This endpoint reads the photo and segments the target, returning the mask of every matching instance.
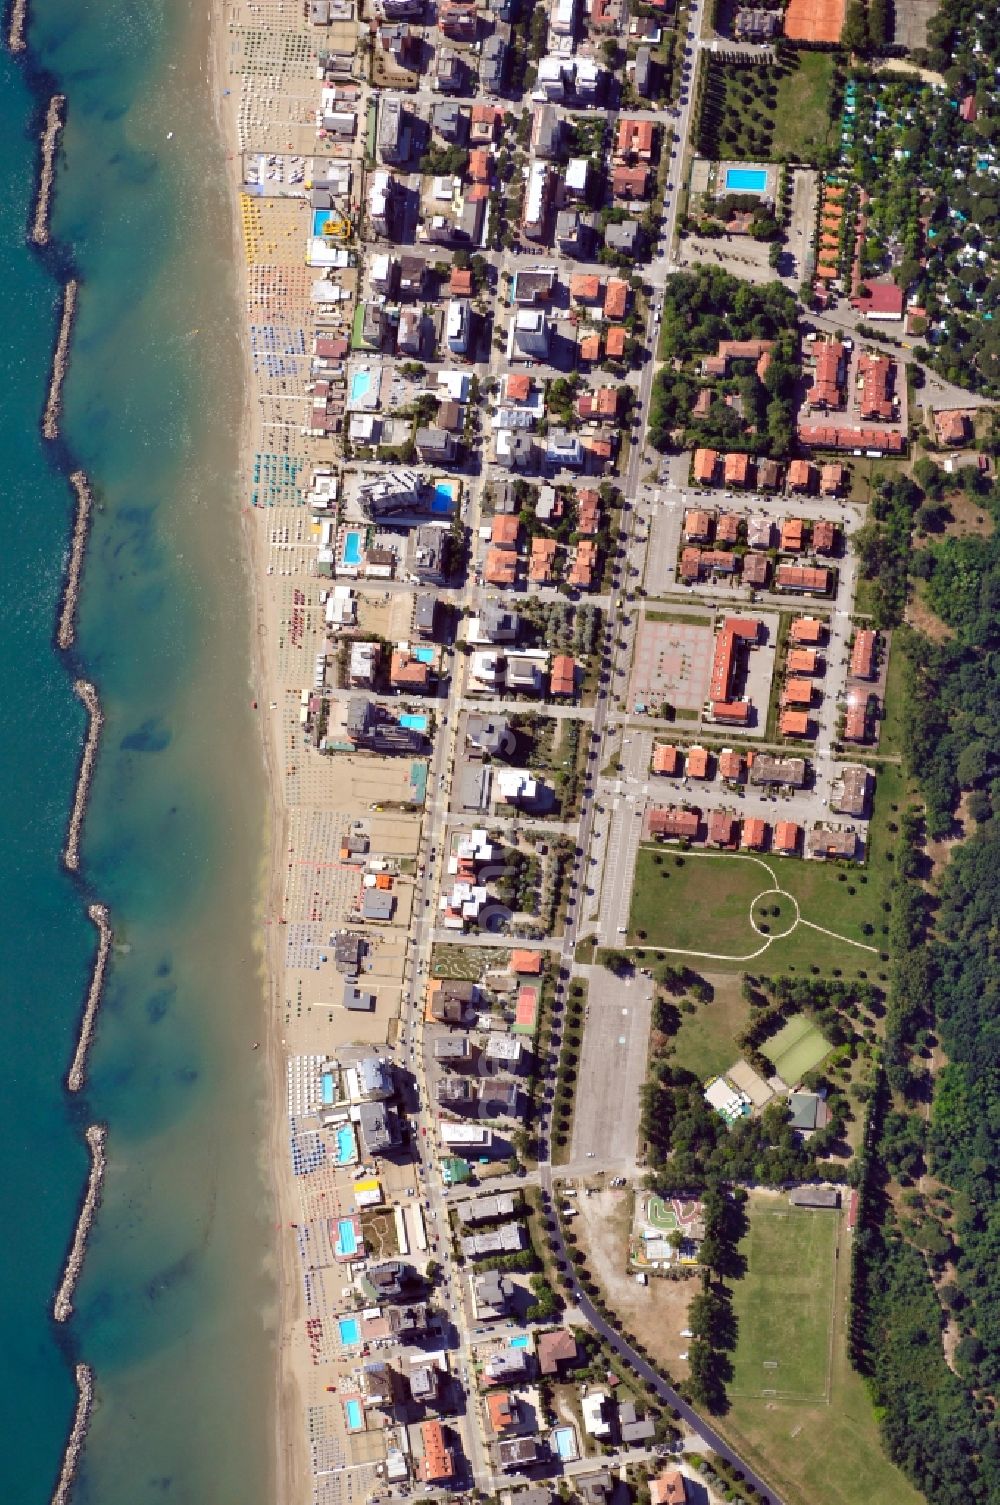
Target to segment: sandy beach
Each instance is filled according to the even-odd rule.
[[[315,527],[302,503],[305,479],[314,463],[330,463],[332,452],[300,432],[307,364],[255,358],[252,323],[303,331],[307,348],[313,321],[304,251],[311,213],[305,193],[248,202],[242,191],[246,149],[307,161],[317,153],[315,39],[298,4],[223,0],[213,11],[215,95],[230,171],[234,262],[239,267],[243,310],[240,331],[245,380],[241,420],[242,522],[254,617],[254,671],[269,792],[267,862],[260,916],[270,1020],[262,1047],[266,1053],[271,1115],[270,1164],[276,1207],[279,1296],[274,1498],[292,1503],[316,1498],[310,1435],[316,1448],[316,1414],[324,1411],[330,1435],[322,1440],[336,1452],[346,1446],[342,1406],[328,1406],[330,1381],[340,1382],[348,1371],[339,1353],[322,1364],[310,1339],[303,1288],[303,1263],[292,1231],[313,1213],[312,1198],[340,1207],[337,1185],[311,1189],[299,1184],[329,1177],[295,1177],[289,1154],[286,1071],[290,1056],[333,1051],[360,1038],[383,1044],[394,1024],[402,984],[404,944],[387,945],[385,1001],[373,1019],[324,1009],[313,965],[288,966],[287,929],[315,913],[308,894],[289,880],[291,852],[307,844],[321,865],[339,827],[372,803],[362,770],[356,786],[338,770],[303,745],[299,725],[300,692],[311,680],[312,648],[322,647],[323,623],[313,562]],[[278,465],[301,465],[301,479],[295,488],[279,481],[271,496],[255,495],[262,454]],[[387,850],[401,844],[415,854],[419,836],[419,817],[379,821]],[[251,67],[241,73],[241,46],[265,51],[273,37],[275,57],[293,60],[258,79]],[[358,1499],[350,1476],[343,1502]],[[296,632],[297,603],[308,621]]]

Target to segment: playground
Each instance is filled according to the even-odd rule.
[[[654,1271],[676,1265],[692,1265],[697,1263],[697,1246],[704,1234],[704,1223],[701,1203],[695,1200],[677,1198],[665,1199],[657,1194],[644,1192],[637,1195],[632,1232],[629,1242],[629,1261],[632,1268],[639,1271]]]

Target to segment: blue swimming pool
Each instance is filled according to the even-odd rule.
[[[361,1404],[357,1399],[350,1399],[345,1404],[345,1413],[349,1430],[358,1431],[363,1429],[363,1414]]]
[[[357,1252],[358,1246],[357,1236],[354,1224],[351,1219],[339,1219],[337,1225],[336,1253],[343,1256],[352,1256]]]
[[[339,1166],[352,1163],[357,1158],[357,1145],[354,1130],[350,1124],[343,1124],[337,1128],[336,1135],[337,1151],[336,1162]]]
[[[358,1344],[360,1340],[360,1327],[356,1318],[338,1318],[339,1335],[341,1343],[345,1346],[353,1346]]]
[[[727,168],[725,172],[725,184],[727,191],[734,192],[763,193],[767,186],[768,175],[766,169],[748,168]]]
[[[371,389],[372,385],[372,373],[367,370],[358,370],[353,373],[351,381],[350,397],[352,402],[358,402],[365,398]]]
[[[579,1455],[573,1428],[567,1426],[554,1429],[549,1440],[562,1461],[572,1461]]]
[[[438,481],[434,484],[431,506],[432,513],[449,513],[453,510],[455,503],[456,488],[454,483]]]
[[[399,721],[400,725],[407,729],[422,732],[426,732],[428,727],[428,719],[426,715],[410,714],[399,716]]]
[[[526,1349],[529,1344],[529,1338],[527,1334],[519,1334],[509,1339],[509,1346],[513,1349]]]
[[[433,664],[435,656],[434,648],[426,647],[421,647],[417,646],[412,651],[413,657],[418,661],[429,665]]]
[[[326,223],[331,217],[329,210],[315,210],[313,214],[313,223],[312,232],[313,236],[321,236]]]
[[[345,534],[342,559],[347,566],[356,566],[360,564],[362,559],[362,551],[363,536],[360,532],[351,530]]]
[[[323,1073],[321,1080],[322,1102],[326,1107],[334,1102],[334,1087],[333,1078],[330,1073]]]

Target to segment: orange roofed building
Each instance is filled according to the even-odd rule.
[[[790,491],[806,493],[812,490],[813,468],[807,461],[799,459],[791,462],[788,469],[788,483]]]
[[[783,552],[801,552],[804,546],[804,521],[799,518],[789,518],[782,521],[780,546]]]
[[[798,850],[801,834],[800,828],[795,822],[781,821],[775,824],[772,846],[774,851],[785,854],[794,854]]]
[[[491,1428],[495,1434],[500,1434],[517,1426],[518,1419],[517,1403],[508,1391],[497,1391],[487,1395],[486,1402]]]
[[[505,586],[512,585],[516,582],[518,559],[516,552],[508,547],[491,547],[487,552],[483,568],[483,579],[488,585]]]
[[[573,696],[575,688],[575,661],[570,655],[560,654],[553,658],[550,674],[550,693],[555,696]]]
[[[419,1477],[426,1483],[444,1482],[453,1478],[455,1471],[454,1453],[446,1444],[443,1426],[439,1421],[425,1421],[420,1428],[423,1453],[418,1466]]]
[[[725,457],[724,470],[725,484],[743,487],[748,485],[750,480],[750,460],[748,455],[741,453],[727,453]]]
[[[810,729],[810,720],[808,712],[802,710],[788,709],[782,712],[779,721],[779,731],[782,736],[808,737]]]
[[[749,817],[744,820],[740,845],[745,850],[762,850],[766,845],[768,830],[767,824],[763,819],[755,817]]]
[[[587,539],[581,539],[576,546],[575,556],[567,576],[567,583],[577,588],[588,589],[592,587],[597,561],[597,548],[595,543]]]
[[[694,746],[689,749],[687,754],[685,772],[688,777],[701,780],[709,778],[709,752],[701,746]]]
[[[555,555],[557,551],[557,541],[553,538],[537,535],[532,539],[528,570],[528,582],[542,584],[547,582],[552,578]]]
[[[620,358],[624,356],[627,338],[627,331],[624,325],[615,324],[608,328],[606,332],[605,342],[606,352],[609,357]]]
[[[600,300],[602,286],[600,278],[594,274],[575,274],[570,277],[569,284],[570,297],[574,302],[593,303]]]
[[[603,312],[606,319],[622,319],[626,313],[629,288],[627,283],[621,279],[611,278],[608,283],[605,292]]]
[[[502,547],[517,547],[520,530],[520,523],[518,517],[508,514],[499,514],[493,517],[491,532],[491,542],[495,545]]]
[[[692,840],[697,837],[700,826],[700,817],[696,811],[672,808],[654,808],[649,812],[648,823],[651,836],[672,839],[683,839]]]
[[[615,153],[619,157],[637,156],[644,161],[650,161],[652,157],[654,134],[654,123],[649,120],[620,117],[617,126]]]
[[[817,673],[818,663],[818,657],[815,649],[793,647],[788,652],[786,666],[789,673],[800,675],[813,675]]]
[[[511,969],[516,975],[537,976],[541,975],[543,968],[543,958],[541,953],[529,950],[515,948],[511,953],[510,964]]]
[[[684,1475],[675,1469],[669,1469],[664,1471],[649,1483],[649,1492],[651,1505],[687,1505],[688,1497]]]
[[[680,753],[674,745],[660,745],[654,746],[652,761],[652,773],[667,776],[677,776],[680,772],[681,762]]]
[[[806,645],[821,645],[825,637],[825,626],[822,620],[804,617],[793,620],[791,625],[790,636],[792,643]]]
[[[731,749],[725,749],[719,754],[718,765],[720,777],[731,782],[740,782],[744,775],[744,759],[742,754]]]
[[[395,648],[392,653],[390,663],[390,684],[392,688],[416,691],[426,691],[429,685],[429,670],[427,664],[414,657],[407,651]]]
[[[711,449],[702,448],[695,451],[693,463],[693,473],[695,481],[701,484],[709,485],[713,483],[719,461],[719,453]]]

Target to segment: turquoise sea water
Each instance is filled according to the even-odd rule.
[[[0,802],[0,874],[5,1227],[0,1247],[0,1449],[5,1499],[28,1505],[49,1500],[76,1398],[70,1367],[78,1355],[95,1367],[97,1401],[76,1498],[99,1505],[142,1505],[145,1501],[254,1505],[268,1498],[273,1406],[273,1218],[264,1173],[265,1117],[260,974],[252,940],[265,800],[249,684],[249,612],[239,540],[236,477],[240,374],[229,216],[211,117],[204,26],[187,8],[118,0],[42,0],[32,7],[27,67],[0,53],[0,228],[7,313],[0,325],[0,518],[4,801]],[[56,190],[53,255],[42,262],[23,241],[34,185],[33,76],[44,68],[68,97],[68,121]],[[87,560],[76,652],[62,661],[51,642],[72,501],[62,470],[71,458],[89,471],[100,503]],[[72,1320],[60,1330],[49,1315],[88,1166],[80,1130],[94,1118],[109,1124],[109,1173]],[[70,685],[79,669],[98,683],[107,718],[78,881],[62,872],[59,859],[85,718]],[[117,940],[86,1091],[74,1102],[62,1090],[96,938],[84,910],[91,896],[109,903]],[[84,281],[67,385],[62,447],[46,450],[38,435],[57,309],[59,248],[71,256]]]

